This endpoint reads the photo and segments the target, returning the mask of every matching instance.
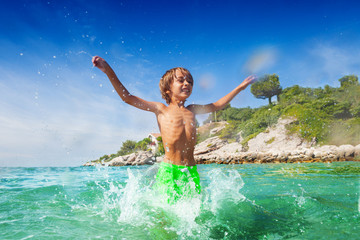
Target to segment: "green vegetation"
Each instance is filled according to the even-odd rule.
[[[281,93],[282,89],[280,85],[279,76],[275,74],[270,75],[268,74],[259,79],[259,80],[251,85],[251,92],[256,98],[260,98],[263,99],[268,98],[269,104],[270,106],[272,103],[271,99],[274,95],[278,96],[278,103],[279,101],[279,94]]]
[[[148,138],[144,138],[143,140],[136,142],[137,141],[127,140],[121,144],[122,145],[119,151],[115,154],[105,155],[101,157],[98,159],[91,161],[94,162],[108,162],[117,157],[122,156],[133,153],[140,150],[145,151],[149,151],[148,146],[151,142],[152,141]]]
[[[339,80],[342,88],[346,88],[351,86],[358,85],[358,77],[354,75],[349,75],[345,76],[340,79]]]
[[[269,144],[270,144],[275,141],[275,137],[273,137],[264,143]]]
[[[164,146],[162,141],[162,137],[161,136],[157,138],[158,144],[158,148],[155,154],[156,156],[160,156],[165,154],[165,151]]]
[[[357,76],[351,75],[338,79],[342,87],[334,88],[327,85],[323,88],[306,88],[296,85],[292,87],[285,88],[279,95],[279,100],[276,105],[271,104],[254,109],[246,108],[234,108],[229,105],[222,110],[217,112],[215,117],[215,113],[209,115],[208,119],[204,122],[225,121],[229,123],[223,130],[218,133],[218,136],[231,141],[235,139],[240,131],[243,138],[242,143],[246,145],[247,142],[258,134],[262,132],[268,127],[276,123],[280,117],[287,117],[296,119],[293,123],[288,126],[289,134],[297,134],[308,141],[315,140],[320,144],[333,144],[337,145],[346,144],[351,144],[355,145],[360,143],[360,87]]]

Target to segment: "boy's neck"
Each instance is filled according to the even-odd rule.
[[[185,101],[176,100],[172,100],[169,105],[171,105],[175,106],[179,108],[184,108]]]

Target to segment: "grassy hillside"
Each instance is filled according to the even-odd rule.
[[[279,117],[292,117],[297,120],[287,128],[290,134],[297,134],[308,141],[315,140],[320,144],[332,144],[336,145],[347,144],[351,144],[355,145],[360,143],[360,87],[358,83],[355,83],[337,88],[333,88],[327,85],[323,88],[305,88],[297,85],[284,89],[279,96],[279,101],[275,104],[269,105],[254,109],[248,108],[234,108],[229,105],[223,110],[211,114],[205,122],[224,121],[230,122],[225,129],[218,133],[219,136],[230,141],[235,140],[237,133],[241,131],[244,139],[243,144],[270,126],[276,123]],[[199,135],[199,140],[203,139],[203,136]]]

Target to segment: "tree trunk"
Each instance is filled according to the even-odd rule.
[[[269,97],[269,105],[272,105],[271,97]]]

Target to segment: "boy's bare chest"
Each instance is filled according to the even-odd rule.
[[[171,110],[166,111],[162,113],[162,114],[158,116],[158,121],[160,129],[161,129],[162,135],[171,135],[175,137],[174,135],[181,135],[185,134],[188,137],[196,132],[196,126],[195,115],[190,111],[186,109],[182,109],[177,111]]]

